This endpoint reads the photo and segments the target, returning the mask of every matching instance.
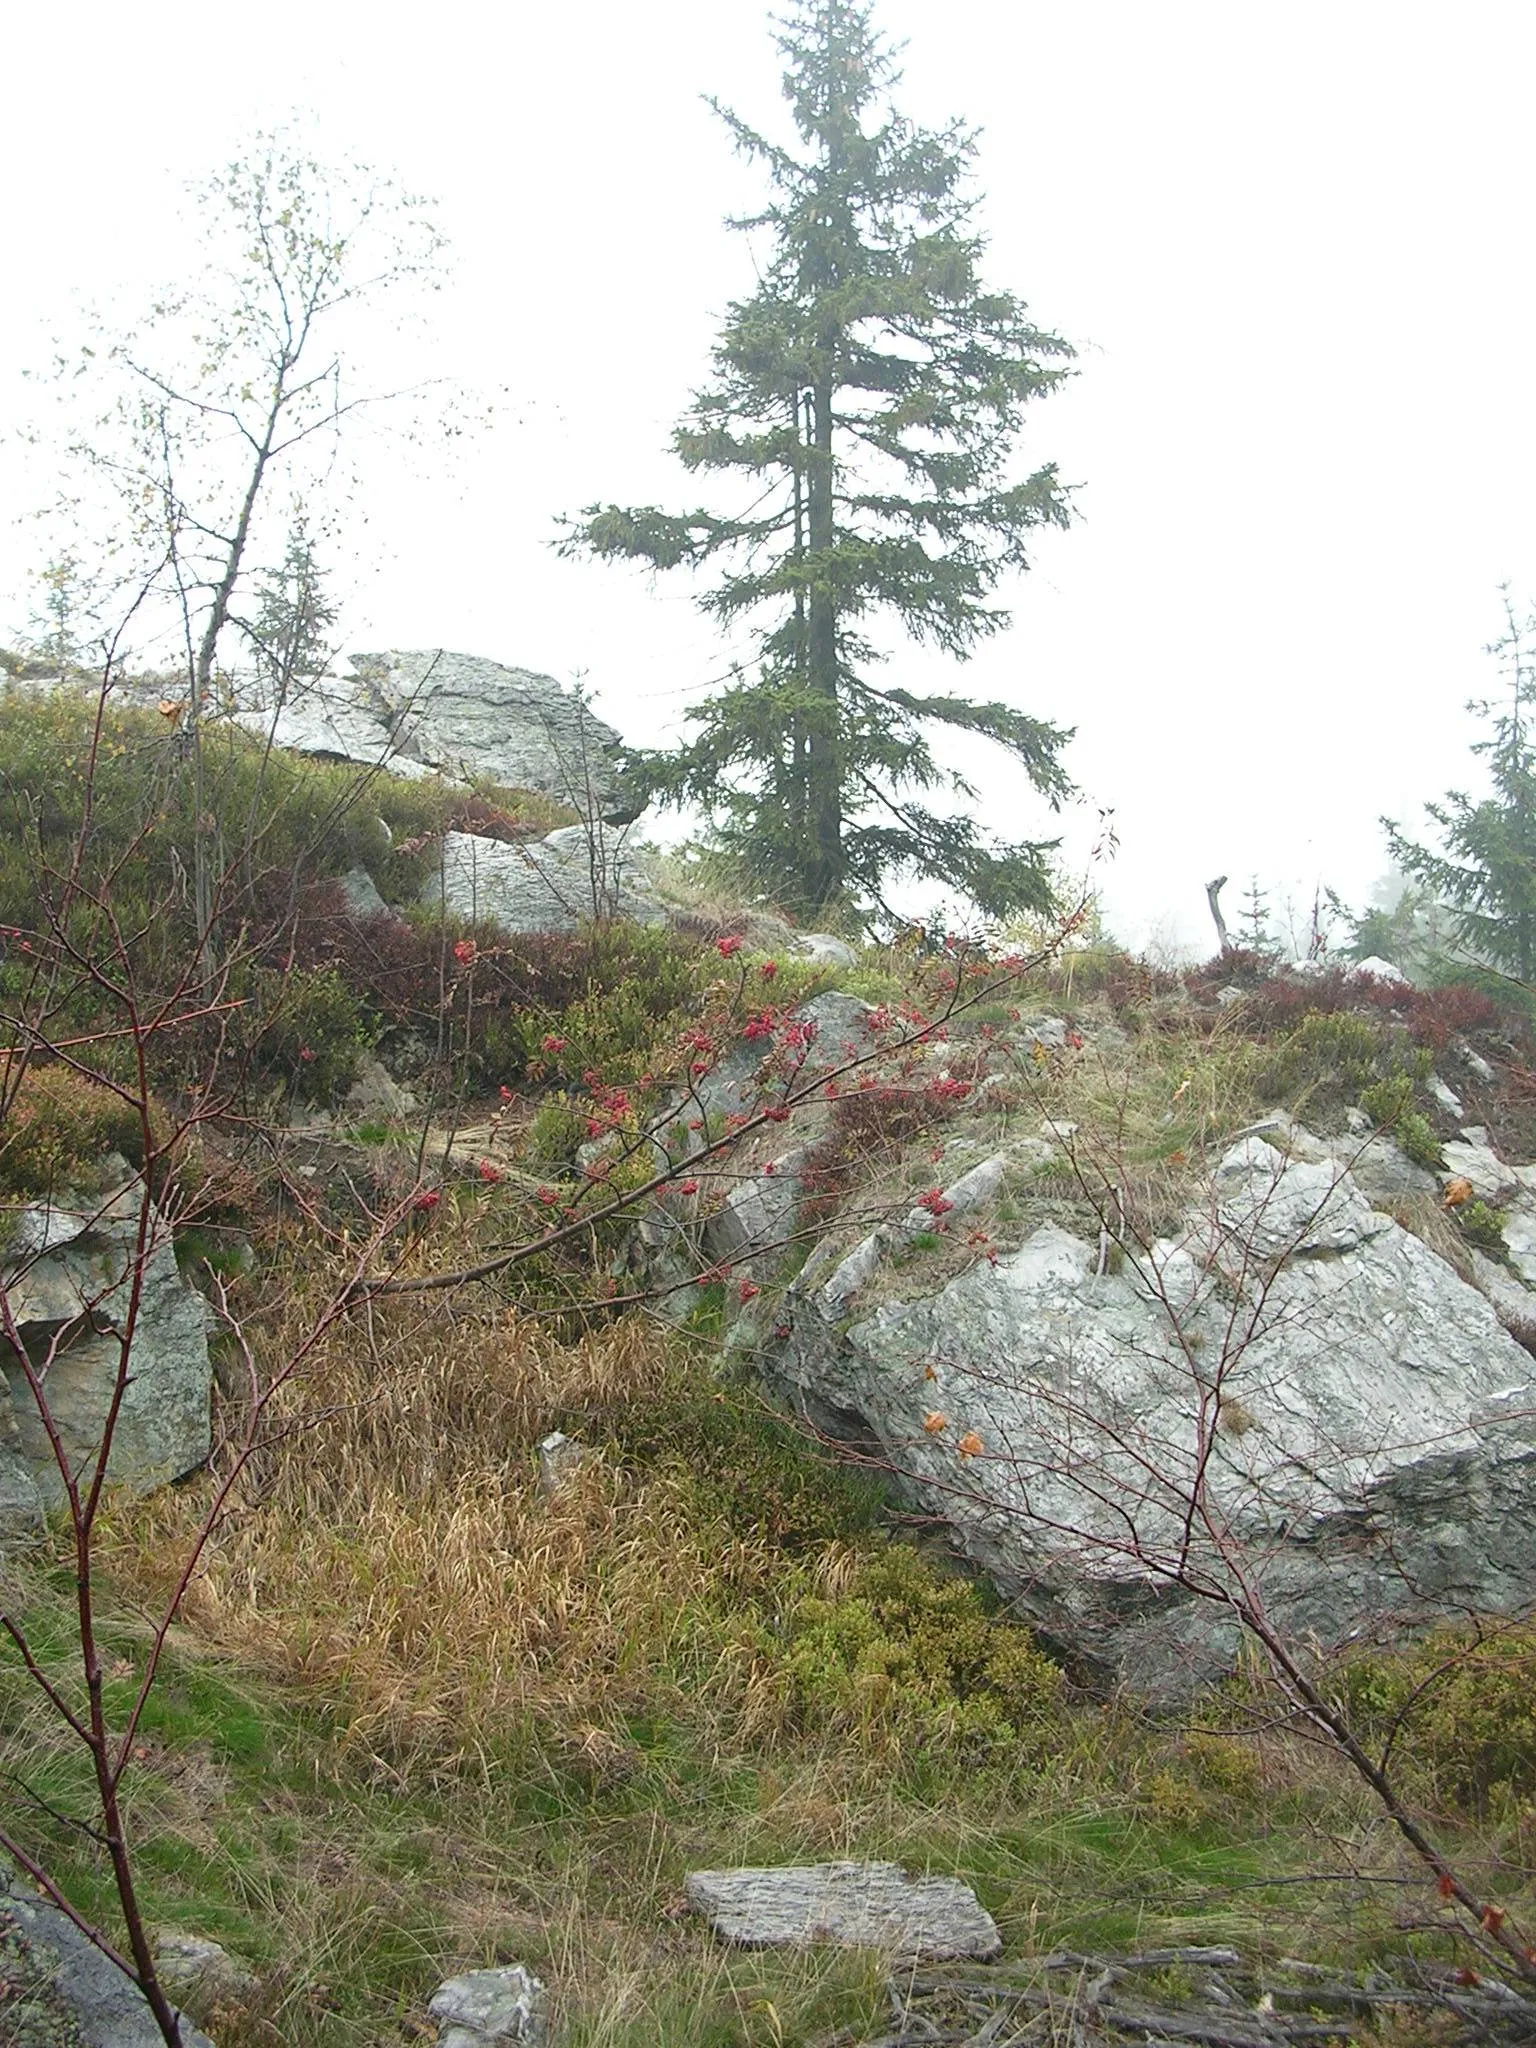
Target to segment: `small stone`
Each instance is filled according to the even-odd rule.
[[[942,1191],[941,1199],[946,1206],[937,1211],[919,1205],[908,1212],[901,1227],[903,1236],[934,1229],[935,1221],[952,1216],[961,1217],[992,1201],[999,1192],[1006,1178],[1009,1162],[1005,1156],[999,1155],[982,1161]]]
[[[1517,1185],[1515,1173],[1494,1152],[1485,1126],[1471,1126],[1463,1128],[1459,1140],[1447,1142],[1442,1148],[1446,1178],[1464,1178],[1469,1182],[1478,1198],[1493,1202]]]
[[[348,1092],[346,1104],[349,1113],[360,1122],[404,1122],[418,1107],[415,1096],[400,1086],[377,1057],[366,1054],[359,1063],[358,1073]]]
[[[177,1931],[164,1931],[157,1937],[154,1952],[156,1969],[169,1994],[179,2002],[195,1997],[201,2004],[239,2003],[249,1998],[257,1987],[257,1976],[213,1940]]]
[[[1380,956],[1370,956],[1357,963],[1354,971],[1360,975],[1369,975],[1381,981],[1406,984],[1409,979],[1400,967]]]
[[[905,1960],[995,1960],[1003,1947],[998,1929],[969,1886],[953,1878],[909,1878],[896,1863],[840,1862],[820,1865],[695,1871],[686,1876],[685,1893],[691,1907],[708,1918],[720,1938],[748,1947],[806,1947],[823,1943],[878,1949]]]
[[[1463,1105],[1460,1099],[1444,1080],[1437,1074],[1432,1074],[1427,1084],[1429,1093],[1438,1105],[1459,1123],[1464,1113]]]
[[[389,908],[366,869],[360,866],[355,866],[341,877],[337,885],[344,899],[348,915],[357,922],[391,914]]]
[[[789,950],[796,956],[819,966],[852,967],[856,962],[856,953],[846,942],[832,934],[817,932],[801,932],[791,940]]]
[[[589,1460],[590,1452],[580,1442],[557,1431],[545,1437],[538,1446],[540,1488],[546,1497],[552,1498],[564,1490]]]
[[[1064,1050],[1068,1042],[1069,1028],[1065,1020],[1054,1016],[1043,1016],[1023,1021],[1019,1028],[1018,1036],[1025,1046],[1037,1046],[1046,1051]]]
[[[547,2041],[547,1999],[544,1984],[520,1965],[471,1971],[445,1981],[429,2001],[428,2014],[440,2023],[439,2048],[490,2048],[490,2044],[505,2042],[539,2044]]]

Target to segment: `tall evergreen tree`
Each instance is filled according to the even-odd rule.
[[[1427,814],[1440,828],[1442,847],[1438,850],[1408,839],[1391,820],[1383,820],[1396,864],[1451,910],[1457,938],[1474,961],[1486,962],[1528,984],[1536,983],[1536,737],[1533,733],[1533,707],[1536,703],[1536,660],[1531,645],[1536,619],[1519,620],[1505,591],[1506,632],[1486,650],[1501,663],[1507,694],[1499,701],[1469,703],[1467,708],[1489,724],[1489,737],[1473,743],[1472,751],[1486,759],[1494,793],[1476,802],[1463,792],[1449,791],[1442,803],[1426,805]]]
[[[876,687],[872,621],[890,614],[914,638],[959,658],[1008,621],[990,598],[1005,572],[1026,568],[1026,539],[1038,526],[1067,524],[1068,498],[1052,465],[1010,481],[1009,461],[1027,403],[1061,383],[1072,348],[1031,323],[1016,296],[985,287],[967,177],[975,138],[960,124],[925,132],[888,107],[897,74],[864,0],[796,0],[777,40],[799,149],[780,147],[717,105],[741,150],[765,168],[772,195],[760,215],[734,224],[763,237],[757,289],[731,307],[713,352],[714,376],[674,432],[674,449],[689,471],[734,476],[751,489],[744,511],[591,508],[566,526],[563,550],[717,572],[699,602],[723,627],[745,622],[757,635],[757,664],[689,712],[698,731],[678,749],[637,755],[634,779],[646,797],[704,806],[728,848],[778,897],[804,913],[885,905],[889,880],[904,871],[936,877],[994,915],[1049,905],[1048,843],[993,844],[972,816],[933,809],[924,798],[945,783],[965,797],[975,793],[936,763],[928,736],[935,724],[983,735],[1009,751],[1029,784],[1055,808],[1072,788],[1058,758],[1071,733],[1002,703]]]

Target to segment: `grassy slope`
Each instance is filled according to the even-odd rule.
[[[1199,1728],[1145,1726],[1117,1705],[1076,1698],[1018,1630],[926,1563],[890,1571],[892,1530],[869,1493],[766,1415],[749,1389],[719,1373],[709,1317],[681,1336],[634,1315],[578,1326],[548,1309],[597,1277],[581,1267],[535,1273],[518,1295],[384,1311],[327,1345],[289,1407],[296,1432],[260,1471],[189,1598],[145,1730],[132,1804],[154,1919],[220,1938],[261,1970],[260,1999],[219,2019],[220,2047],[354,2048],[418,2039],[426,1995],[455,1966],[518,1959],[556,1984],[574,2044],[806,2044],[884,2017],[876,1959],[731,1955],[676,1911],[684,1871],[699,1864],[871,1854],[964,1876],[997,1915],[1013,1959],[1067,1945],[1230,1939],[1257,1955],[1366,1956],[1435,1920],[1422,1888],[1335,1882],[1350,1867],[1400,1877],[1396,1848],[1333,1765],[1226,1701]],[[1418,1021],[1232,1012],[1101,956],[1020,996],[1104,1029],[1083,1058],[1025,1062],[1001,1106],[854,1160],[861,1196],[903,1203],[938,1171],[934,1151],[1063,1118],[1115,1139],[1125,1189],[1152,1215],[1176,1200],[1203,1147],[1277,1099],[1326,1121],[1385,1075],[1414,1071]],[[464,1105],[451,1072],[412,1085],[503,1150],[505,1182],[456,1188],[411,1256],[427,1263],[522,1227],[546,1178],[565,1184],[564,1110],[527,1120],[541,1093],[575,1090],[588,1059],[629,1078],[663,1062],[671,1038],[711,997],[716,956],[652,941],[483,964],[483,1023],[462,987],[463,1031],[480,1079],[513,1053],[530,1101],[497,1129],[498,1097]],[[1433,1763],[1467,1745],[1472,1706],[1426,1731],[1423,1791],[1497,1897],[1523,1892],[1536,1736],[1516,1694],[1478,1737],[1495,1763],[1473,1791]],[[0,1654],[0,1762],[11,1823],[58,1861],[77,1900],[111,1915],[98,1858],[56,1815],[85,1809],[81,1776],[11,1656]],[[286,1214],[242,1161],[210,1229],[248,1228],[258,1255],[240,1298],[260,1342],[280,1352],[340,1254]],[[109,1540],[113,1700],[130,1696],[149,1613],[202,1497],[199,1482],[115,1512]],[[329,822],[345,795],[329,769],[295,782],[281,814],[293,846],[324,839],[327,873],[369,848]],[[68,1672],[69,1578],[45,1556],[11,1561],[29,1626],[61,1674]],[[577,1432],[602,1458],[554,1503],[538,1493],[531,1446],[553,1426]],[[385,1126],[332,1146],[353,1182],[391,1186],[415,1152]],[[866,961],[856,985],[872,998],[933,1000],[933,967],[891,954]],[[1011,1192],[991,1225],[999,1243],[1074,1200],[1048,1173]],[[41,783],[56,735],[11,709],[13,753]],[[1469,1106],[1518,1147],[1525,1098],[1505,1089]],[[385,791],[399,831],[429,827],[438,797]],[[442,945],[423,949],[430,983],[397,1003],[406,1021],[438,1005]],[[387,1032],[398,989],[368,982],[357,997]],[[25,911],[25,873],[0,866],[13,917]],[[122,774],[138,773],[149,741],[125,732]],[[772,986],[785,997],[813,984],[785,969]],[[132,789],[107,821],[142,815]]]

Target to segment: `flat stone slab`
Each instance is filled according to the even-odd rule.
[[[819,1944],[876,1948],[907,1960],[996,1960],[1003,1946],[997,1926],[968,1886],[952,1878],[909,1878],[896,1863],[839,1862],[819,1865],[696,1871],[686,1876],[685,1893],[691,1907],[708,1918],[717,1935],[749,1947],[804,1947]]]

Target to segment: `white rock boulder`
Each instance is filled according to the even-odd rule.
[[[586,813],[599,808],[613,787],[619,735],[586,707],[579,695],[551,677],[445,649],[417,649],[354,655],[349,676],[307,689],[277,710],[249,708],[237,714],[237,722],[256,735],[284,748],[335,760],[386,766],[394,773],[419,776],[435,772],[459,781],[483,780],[560,797]]]
[[[876,1949],[900,1960],[995,1960],[1003,1950],[999,1931],[968,1885],[949,1877],[910,1878],[897,1864],[851,1861],[816,1865],[693,1871],[685,1879],[685,1895],[691,1907],[708,1918],[718,1936],[742,1946],[802,1948],[825,1944]]]
[[[425,908],[470,920],[492,922],[510,934],[571,931],[594,918],[620,916],[642,923],[663,923],[664,914],[651,898],[642,872],[623,844],[622,835],[607,834],[579,825],[560,829],[537,841],[510,843],[461,832],[444,835],[439,870],[426,883],[420,900]]]
[[[135,1182],[86,1209],[34,1204],[14,1213],[0,1262],[0,1281],[26,1357],[35,1372],[45,1370],[49,1410],[75,1470],[87,1473],[96,1459],[120,1364],[132,1297],[140,1190]],[[111,1478],[141,1490],[181,1477],[204,1463],[211,1447],[210,1372],[205,1301],[182,1279],[169,1236],[157,1219],[143,1263],[128,1362],[128,1379],[116,1423],[109,1469]],[[25,1518],[25,1479],[49,1501],[62,1495],[62,1482],[20,1355],[0,1338],[0,1516],[11,1501],[11,1520]]]
[[[834,1267],[814,1253],[787,1299],[788,1338],[764,1353],[769,1376],[818,1427],[878,1445],[906,1499],[948,1525],[959,1548],[1049,1637],[1150,1696],[1181,1697],[1232,1666],[1241,1632],[1231,1603],[1253,1592],[1293,1638],[1334,1642],[1446,1616],[1519,1609],[1536,1579],[1536,1363],[1502,1328],[1493,1306],[1425,1245],[1374,1208],[1336,1165],[1289,1160],[1252,1136],[1227,1153],[1181,1234],[1098,1274],[1098,1247],[1048,1224],[1014,1250],[922,1293],[919,1265],[891,1271],[875,1238]]]

